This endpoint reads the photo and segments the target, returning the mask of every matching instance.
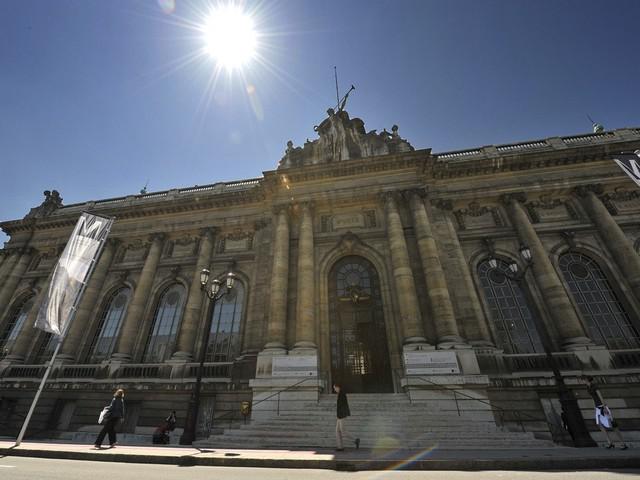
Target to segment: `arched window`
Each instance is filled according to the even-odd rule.
[[[517,282],[506,277],[503,272],[510,272],[508,263],[497,259],[497,267],[492,269],[487,259],[478,265],[478,273],[481,285],[490,311],[490,315],[494,325],[498,343],[508,354],[544,352],[539,335],[536,329],[531,310],[524,294]]]
[[[560,256],[559,265],[571,293],[578,306],[589,332],[590,338],[597,343],[605,345],[610,349],[616,349],[637,348],[640,344],[638,332],[633,326],[629,317],[616,295],[604,273],[598,264],[588,256],[575,252],[571,252]]]
[[[29,313],[34,303],[34,296],[29,297],[25,297],[14,306],[10,313],[7,321],[0,332],[0,358],[4,358],[10,352],[14,345],[18,335],[22,329]]]
[[[153,323],[143,357],[143,361],[151,363],[156,362],[161,362],[169,358],[173,352],[182,313],[185,295],[185,289],[180,285],[176,284],[169,287],[164,291],[159,300],[155,311]]]
[[[211,324],[210,334],[206,357],[206,362],[222,362],[231,361],[240,353],[240,329],[242,318],[244,299],[244,289],[243,284],[236,280],[233,288],[216,303]]]
[[[131,294],[131,289],[127,287],[123,287],[114,292],[105,303],[100,315],[98,323],[86,357],[86,362],[99,362],[108,359],[113,351],[128,304]]]

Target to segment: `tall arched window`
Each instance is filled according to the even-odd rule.
[[[128,304],[131,294],[131,289],[127,287],[123,287],[114,292],[105,303],[101,312],[97,326],[86,357],[86,362],[99,362],[108,359],[113,351]]]
[[[517,282],[506,277],[503,272],[510,272],[508,264],[497,259],[497,267],[492,269],[487,259],[478,265],[478,273],[480,281],[490,312],[497,337],[497,343],[508,353],[532,353],[544,351],[539,335],[536,329],[531,310],[524,294]]]
[[[161,362],[169,358],[173,352],[182,313],[185,295],[185,289],[180,285],[176,284],[169,287],[164,291],[159,300],[155,311],[153,323],[143,357],[143,361],[151,363],[156,362]]]
[[[222,362],[231,361],[240,353],[240,332],[245,294],[243,285],[237,280],[230,292],[226,294],[216,303],[211,324],[210,336],[206,356],[206,361],[211,362]]]
[[[559,265],[571,293],[578,306],[589,332],[590,338],[597,343],[605,345],[610,349],[616,349],[637,348],[640,344],[638,332],[632,323],[622,304],[617,297],[604,273],[598,264],[588,256],[575,252],[570,252],[560,256]]]
[[[14,345],[18,335],[23,327],[29,312],[33,306],[34,302],[34,296],[29,297],[25,297],[15,305],[10,312],[8,319],[0,331],[0,358],[4,358],[10,352]]]

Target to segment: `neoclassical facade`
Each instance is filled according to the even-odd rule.
[[[449,351],[457,368],[453,375],[439,376],[440,383],[479,392],[493,404],[541,419],[527,428],[544,431],[554,419],[555,391],[545,346],[552,350],[569,387],[573,388],[588,419],[591,406],[577,379],[584,372],[596,376],[617,408],[623,430],[640,430],[640,256],[640,195],[636,186],[611,160],[611,153],[640,149],[640,129],[632,128],[435,154],[428,149],[415,150],[394,125],[391,132],[365,132],[363,120],[332,110],[316,130],[318,138],[296,148],[291,141],[278,167],[259,178],[65,205],[57,191],[45,192],[45,201],[21,219],[2,222],[0,227],[11,237],[0,254],[0,424],[15,433],[58,339],[32,328],[52,270],[81,211],[116,217],[115,224],[84,293],[33,422],[32,434],[91,430],[100,407],[114,387],[125,387],[130,411],[123,429],[131,433],[147,433],[173,408],[183,421],[202,348],[206,349],[200,436],[217,427],[216,419],[237,420],[239,401],[263,399],[300,381],[296,369],[306,369],[315,381],[295,389],[300,398],[317,398],[334,381],[349,385],[351,393],[398,393],[424,390],[408,371],[408,353]],[[199,288],[202,267],[220,276],[232,269],[237,278],[234,288],[217,303],[208,319],[208,300]],[[531,251],[530,263],[519,254],[524,245]],[[209,343],[203,346],[203,335],[210,325]]]

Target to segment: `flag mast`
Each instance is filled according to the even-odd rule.
[[[49,362],[44,374],[21,429],[16,439],[15,447],[19,446],[23,439],[34,411],[37,403],[52,369],[53,364],[68,330],[76,314],[78,305],[87,285],[89,279],[95,267],[97,259],[104,248],[104,244],[114,222],[114,217],[108,218],[90,214],[93,216],[105,219],[107,222],[104,229],[101,233],[98,246],[90,261],[89,267],[81,283],[81,287],[77,294],[69,313],[69,317],[63,329],[58,336],[56,347]],[[84,216],[89,214],[83,212],[81,218],[75,228],[71,238],[73,238]],[[67,248],[65,248],[64,256],[66,252]]]

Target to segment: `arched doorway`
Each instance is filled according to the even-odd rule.
[[[379,280],[374,266],[367,260],[358,256],[349,256],[341,259],[332,268],[329,277],[329,298],[331,353],[331,369],[332,381],[342,383],[349,392],[393,392],[393,386]]]

